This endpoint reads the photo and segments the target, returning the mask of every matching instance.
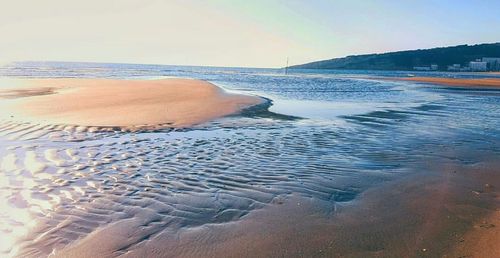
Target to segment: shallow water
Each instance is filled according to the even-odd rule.
[[[384,181],[405,175],[415,163],[436,156],[469,164],[480,162],[483,153],[500,155],[500,90],[454,90],[407,82],[390,82],[364,79],[363,76],[392,76],[405,73],[358,71],[329,72],[325,71],[292,71],[287,75],[277,69],[212,68],[145,65],[42,63],[18,63],[0,69],[0,74],[4,79],[0,86],[12,83],[4,78],[71,77],[131,78],[160,78],[174,76],[204,79],[228,89],[267,97],[274,102],[269,110],[258,109],[187,129],[141,132],[101,131],[96,128],[54,125],[21,124],[6,120],[0,121],[0,250],[2,256],[46,255],[113,223],[132,221],[140,225],[143,230],[133,232],[130,242],[117,253],[124,253],[165,230],[173,231],[209,224],[240,221],[250,212],[279,201],[292,193],[333,202],[351,202],[363,191]],[[470,74],[431,73],[432,76],[475,76]],[[446,150],[470,150],[461,152],[450,151],[453,155],[443,156]]]

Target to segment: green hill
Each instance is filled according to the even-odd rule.
[[[500,43],[494,43],[490,44],[464,45],[418,50],[401,51],[378,54],[374,54],[356,55],[308,63],[300,65],[292,66],[289,68],[312,69],[349,69],[356,70],[360,69],[373,70],[412,70],[416,66],[428,66],[432,64],[437,64],[440,70],[446,70],[448,65],[457,64],[464,65],[479,58],[486,57],[500,57]]]

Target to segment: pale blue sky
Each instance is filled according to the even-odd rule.
[[[500,1],[472,0],[414,0],[401,1],[367,0],[352,1],[344,0],[250,0],[215,0],[211,1],[195,0],[93,0],[77,1],[55,0],[20,0],[16,1],[0,0],[0,36],[0,62],[15,60],[46,60],[148,63],[191,65],[272,67],[284,66],[287,55],[293,64],[354,54],[368,53],[500,41]]]

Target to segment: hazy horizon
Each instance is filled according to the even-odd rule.
[[[365,1],[361,4],[347,1],[254,1],[250,2],[218,0],[212,1],[138,1],[132,0],[100,2],[95,0],[68,3],[61,0],[51,0],[42,2],[22,1],[5,3],[0,11],[0,33],[3,39],[0,43],[0,62],[28,61],[96,62],[203,66],[276,68],[285,66],[288,56],[291,65],[352,55],[432,48],[467,44],[471,45],[498,42],[500,19],[495,10],[500,9],[500,4],[486,1],[420,1],[401,4],[388,1]]]
[[[8,63],[31,63],[29,62],[38,63],[88,63],[111,64],[150,65],[180,66],[205,67],[212,67],[235,68],[246,68],[269,69],[280,69],[285,67],[285,65],[281,66],[271,67],[243,66],[230,66],[208,65],[184,64],[155,63],[148,63],[126,62],[114,62],[100,61],[96,61],[66,60],[16,60],[5,62]],[[393,52],[397,52],[417,50],[423,50],[421,49],[402,49],[400,50],[395,50],[383,52],[363,53],[359,53],[354,55],[375,54],[381,54]],[[326,57],[322,59],[313,60],[309,62],[320,61],[351,56],[351,53],[343,56],[330,57]],[[486,42],[485,43],[459,44],[461,45],[465,45],[490,44],[496,44],[500,42]],[[438,46],[429,48],[427,49],[438,48],[444,48],[449,47],[460,46],[458,45],[453,45],[451,46]],[[289,64],[289,66],[295,65],[297,64]],[[304,62],[300,64],[305,64]]]

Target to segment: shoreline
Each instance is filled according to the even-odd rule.
[[[236,114],[247,108],[264,103],[266,100],[260,97],[229,93],[218,87],[208,82],[190,79],[131,80],[90,79],[33,79],[22,81],[22,85],[15,85],[15,87],[0,89],[0,108],[8,111],[3,114],[4,118],[28,122],[95,127],[118,127],[123,129],[160,128],[174,128],[191,126],[229,115]]]
[[[449,86],[455,87],[470,88],[500,89],[500,78],[489,78],[473,79],[453,78],[431,77],[395,77],[397,78],[384,77],[383,79],[387,80],[398,81],[407,81],[421,83],[428,83]]]

